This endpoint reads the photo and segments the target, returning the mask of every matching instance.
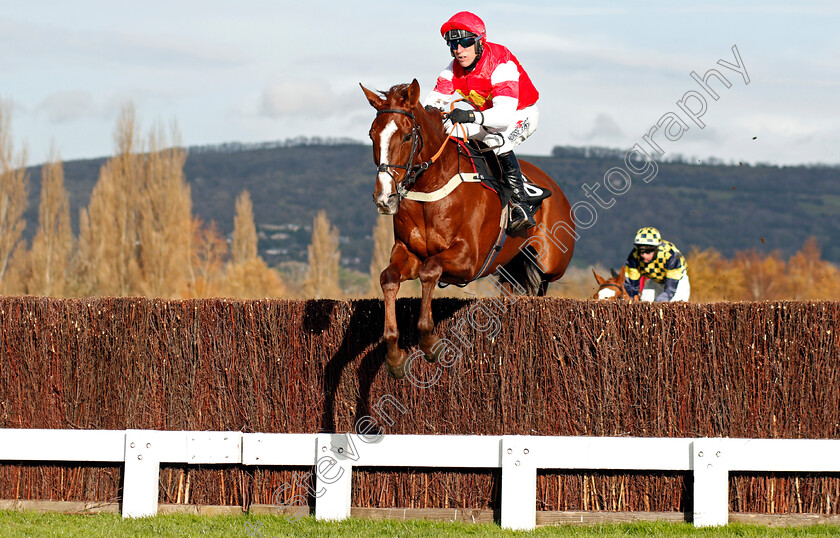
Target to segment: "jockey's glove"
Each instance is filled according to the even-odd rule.
[[[453,123],[482,123],[481,118],[477,121],[477,114],[481,117],[481,113],[475,111],[459,109],[456,109],[448,114],[449,120]]]

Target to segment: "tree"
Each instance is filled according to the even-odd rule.
[[[754,301],[765,300],[780,300],[784,298],[784,290],[780,276],[785,275],[785,263],[777,250],[764,257],[754,250],[737,252],[732,265],[744,276],[747,294],[746,299]]]
[[[194,217],[191,223],[193,242],[193,247],[190,266],[190,278],[187,295],[196,298],[212,297],[220,294],[224,263],[227,253],[227,243],[219,232],[215,222],[211,221],[210,225],[205,227],[198,217]]]
[[[840,269],[821,259],[821,251],[816,237],[810,237],[804,244],[802,249],[789,259],[787,265],[787,273],[785,279],[788,297],[795,300],[832,299],[837,299],[840,294]]]
[[[70,224],[69,196],[64,186],[64,173],[62,161],[53,148],[49,161],[42,166],[42,181],[39,211],[39,225],[28,258],[28,269],[25,287],[27,293],[48,296],[63,296],[67,287],[68,269],[74,241]]]
[[[152,128],[148,138],[148,152],[145,152],[139,139],[133,106],[127,105],[122,111],[114,135],[117,153],[101,168],[99,180],[92,191],[89,208],[80,212],[80,239],[76,267],[80,282],[87,282],[80,290],[85,294],[124,296],[138,294],[160,297],[172,297],[188,286],[192,244],[191,209],[190,191],[182,173],[186,155],[178,146],[180,140],[176,125],[172,127],[173,147],[165,148],[167,141],[163,127]]]
[[[239,196],[236,201],[236,211],[234,219],[234,223],[233,238],[231,248],[231,257],[234,264],[242,263],[257,258],[257,251],[258,241],[253,211],[253,206],[249,192],[245,189]]]
[[[236,200],[236,211],[234,219],[234,229],[231,247],[231,261],[225,272],[223,290],[224,294],[233,297],[248,298],[283,297],[286,293],[286,287],[278,272],[268,267],[264,260],[258,256],[257,251],[258,238],[254,221],[252,200],[249,193],[245,189]]]
[[[148,140],[149,152],[141,157],[142,173],[138,188],[137,210],[138,264],[141,270],[141,292],[145,295],[157,297],[175,297],[178,291],[183,289],[189,277],[189,264],[191,260],[192,239],[191,228],[191,212],[192,208],[190,190],[184,179],[183,169],[186,159],[186,152],[180,148],[180,138],[177,128],[173,123],[172,130],[172,146],[167,149],[167,138],[161,126],[150,132]]]
[[[382,292],[380,282],[380,276],[383,270],[389,265],[391,252],[394,244],[393,216],[379,216],[373,231],[374,247],[370,267],[370,273],[371,283],[370,290],[372,295],[378,297],[382,298]]]
[[[11,135],[10,122],[7,103],[0,103],[0,292],[5,291],[6,278],[10,259],[21,241],[21,237],[26,224],[23,215],[28,203],[28,175],[25,168],[26,160],[26,150],[21,151],[15,160],[15,153]]]
[[[106,162],[100,171],[100,176],[92,192],[88,209],[80,211],[80,257],[77,266],[82,273],[81,281],[86,283],[84,294],[125,296],[140,293],[140,269],[137,259],[138,235],[137,230],[137,201],[142,170],[134,109],[131,104],[122,109],[114,135],[117,154]]]
[[[240,263],[229,265],[225,275],[223,287],[223,294],[230,297],[259,299],[268,297],[275,298],[286,296],[286,287],[279,273],[275,270],[269,268],[263,259],[259,257],[255,257]]]
[[[321,210],[317,214],[313,222],[312,240],[308,248],[309,269],[304,284],[304,291],[307,297],[316,299],[331,298],[339,298],[341,294],[339,283],[339,263],[340,259],[339,242],[339,233],[337,229],[331,226],[325,212]]]

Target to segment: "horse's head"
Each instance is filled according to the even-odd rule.
[[[389,91],[381,94],[372,91],[360,85],[370,104],[378,111],[369,132],[373,145],[373,154],[378,173],[373,198],[380,213],[390,215],[396,214],[400,201],[400,191],[408,187],[416,178],[416,166],[420,160],[419,155],[423,148],[423,140],[417,120],[426,113],[419,104],[420,92],[419,84],[416,79],[412,83],[393,86]]]
[[[624,267],[617,273],[612,269],[612,278],[605,279],[597,274],[594,269],[592,270],[599,287],[592,299],[622,300],[621,299],[629,300],[629,295],[624,286],[625,276],[625,269]]]

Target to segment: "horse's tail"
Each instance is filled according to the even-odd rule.
[[[526,295],[533,296],[541,296],[545,295],[548,283],[545,279],[545,276],[535,263],[531,257],[520,251],[512,260],[505,265],[505,270],[524,291]]]
[[[542,290],[543,274],[533,261],[529,257],[525,262],[524,273],[525,271],[525,281],[524,285],[527,294],[531,296],[540,295],[544,295],[544,291]]]

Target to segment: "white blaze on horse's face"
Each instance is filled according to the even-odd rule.
[[[374,200],[381,214],[392,215],[397,212],[398,199],[395,188],[396,187],[394,179],[389,171],[379,172],[377,178],[377,187],[374,194]],[[393,119],[381,130],[379,139],[380,147],[379,164],[389,164],[389,148],[391,139],[393,135],[397,130],[397,125]]]
[[[598,291],[598,299],[610,299],[615,297],[617,292],[613,289],[607,288],[605,288]]]

